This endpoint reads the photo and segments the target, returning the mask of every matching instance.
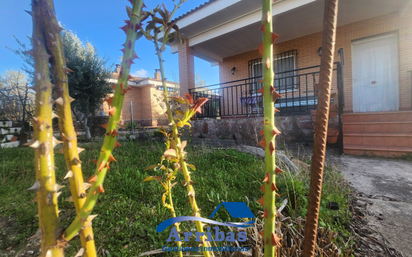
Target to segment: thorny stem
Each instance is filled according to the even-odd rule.
[[[275,114],[274,103],[276,98],[280,96],[275,90],[273,86],[274,77],[273,64],[273,45],[278,35],[273,33],[272,20],[272,0],[262,0],[262,24],[261,29],[263,33],[262,51],[263,51],[262,57],[263,71],[263,87],[260,92],[263,94],[264,107],[264,128],[263,130],[264,140],[259,143],[265,150],[265,176],[263,189],[264,195],[260,201],[264,209],[264,227],[262,235],[264,239],[264,257],[274,257],[276,252],[276,246],[280,246],[279,239],[276,235],[275,230],[275,223],[276,211],[275,200],[277,188],[276,185],[276,174],[282,171],[276,167],[275,158],[275,136],[279,133],[275,126]]]
[[[168,189],[168,193],[169,203],[170,207],[169,207],[172,214],[172,217],[175,218],[176,216],[176,215],[173,203],[172,194],[172,190],[170,178],[167,182]],[[179,223],[175,223],[174,225],[176,229],[178,234],[180,235],[180,228]],[[180,248],[182,246],[182,242],[181,241],[177,241],[177,246]],[[183,257],[183,253],[182,251],[178,251],[180,257]]]
[[[35,148],[35,159],[36,183],[29,189],[37,191],[36,199],[38,207],[39,224],[41,233],[41,256],[64,256],[63,249],[64,244],[59,239],[61,232],[59,229],[57,197],[59,193],[60,186],[55,183],[54,146],[56,142],[53,137],[52,122],[52,107],[49,103],[52,92],[52,85],[50,81],[49,68],[48,61],[49,57],[46,50],[46,44],[42,27],[41,22],[42,17],[41,8],[37,1],[32,1],[33,31],[33,57],[35,61],[35,72],[34,77],[36,96],[36,104],[35,115],[33,121],[34,139],[28,143],[30,147]]]
[[[93,181],[85,202],[77,216],[71,224],[65,231],[65,238],[67,241],[73,238],[81,228],[89,224],[85,222],[92,211],[94,207],[99,195],[104,192],[103,183],[111,160],[113,160],[112,151],[117,146],[116,136],[125,94],[130,89],[127,84],[129,77],[130,67],[135,56],[134,48],[137,35],[136,31],[140,28],[143,0],[134,0],[133,3],[132,13],[125,27],[123,27],[127,35],[125,44],[124,53],[119,76],[111,106],[111,115],[106,130],[106,134],[99,158],[97,162],[97,168],[93,177],[92,175]]]
[[[70,103],[72,100],[69,95],[68,82],[67,74],[69,71],[66,66],[63,50],[61,37],[59,33],[60,27],[57,22],[53,0],[41,0],[37,2],[41,5],[43,15],[42,24],[44,28],[48,33],[44,33],[46,38],[48,51],[51,55],[51,62],[53,74],[54,86],[55,84],[54,92],[57,105],[56,107],[58,116],[60,133],[63,144],[62,152],[64,155],[68,172],[66,176],[70,183],[70,190],[77,214],[85,201],[85,195],[84,182],[78,150],[84,150],[77,148],[77,137],[74,129]],[[97,256],[94,241],[93,231],[90,224],[80,231],[81,246],[85,249],[85,257],[93,257]],[[88,217],[88,223],[92,222]]]
[[[162,52],[157,40],[157,31],[155,31],[154,42],[159,62],[162,81],[164,100],[167,110],[168,119],[171,124],[171,126],[174,142],[175,140],[175,150],[179,160],[184,177],[187,189],[188,195],[192,210],[194,216],[200,217],[200,210],[197,205],[195,198],[195,193],[190,176],[190,172],[188,170],[187,165],[183,151],[181,151],[181,146],[182,146],[178,131],[177,126],[173,118],[173,115],[170,106],[168,102],[168,95],[166,81],[164,73],[164,69],[162,56]],[[197,231],[201,233],[203,232],[203,224],[199,221],[195,221]],[[205,247],[209,246],[209,244],[206,240],[206,236],[201,236],[200,238],[203,245]],[[203,256],[207,257],[211,256],[208,251],[203,251]]]

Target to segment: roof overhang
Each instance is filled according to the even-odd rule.
[[[222,62],[224,58],[256,49],[261,41],[261,34],[259,30],[261,18],[261,0],[216,0],[178,19],[177,23],[184,37],[188,38],[189,46],[194,48],[194,55],[215,65]],[[324,0],[278,0],[273,3],[272,13],[274,24],[274,32],[282,36],[277,39],[278,43],[322,31],[324,7]],[[338,26],[344,25],[386,14],[403,11],[409,7],[411,0],[340,0],[339,5]],[[172,53],[176,53],[178,49],[177,39],[170,44]]]

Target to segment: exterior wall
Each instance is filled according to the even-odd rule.
[[[258,134],[263,128],[263,117],[254,117],[252,118],[215,119],[203,119],[192,121],[192,126],[191,133],[194,138],[202,137],[216,139],[225,139],[236,140],[238,144],[245,144],[254,146],[264,138]],[[281,139],[287,141],[309,142],[313,141],[313,137],[312,120],[310,115],[301,115],[303,116],[276,117],[275,122],[281,133],[277,138],[277,140]]]
[[[408,71],[412,70],[412,8],[403,14],[394,13],[377,17],[359,22],[338,27],[336,39],[336,50],[335,61],[340,61],[340,56],[336,51],[343,47],[344,55],[344,82],[345,112],[352,112],[352,71],[351,62],[352,64],[351,51],[352,41],[363,38],[390,32],[397,32],[399,37],[399,76],[400,110],[406,110],[411,109],[411,77]],[[297,69],[311,66],[320,65],[320,58],[317,52],[322,43],[322,32],[317,33],[276,44],[274,48],[276,54],[296,49],[298,51],[296,65]],[[226,58],[219,65],[219,74],[221,83],[248,78],[248,61],[254,59],[261,57],[256,49],[242,54]],[[336,79],[332,87],[332,93],[337,92]],[[233,66],[237,67],[234,75],[230,74]]]
[[[188,89],[190,88],[194,88],[195,86],[194,62],[194,50],[190,47],[189,46],[188,41],[186,38],[185,41],[183,45],[179,43],[178,53],[179,69],[180,94],[183,96],[184,93],[188,93]]]

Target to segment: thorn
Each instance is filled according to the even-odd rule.
[[[269,150],[272,157],[274,150],[275,152],[275,147],[273,142],[272,140],[269,144]]]
[[[108,162],[111,163],[113,161],[117,162],[117,160],[113,157],[112,153],[109,157]]]
[[[34,55],[34,51],[32,48],[31,50],[25,51],[22,53],[27,54],[33,57]]]
[[[68,147],[69,151],[72,147],[72,143],[71,142],[67,142]]]
[[[65,176],[64,179],[73,177],[73,173],[70,169]]]
[[[91,234],[89,234],[86,238],[86,242],[94,240],[93,239],[93,238]]]
[[[264,87],[262,87],[257,91],[262,94],[263,97],[264,93]]]
[[[56,118],[60,118],[59,117],[56,113],[52,112],[52,119]]]
[[[56,195],[57,199],[59,197],[62,192],[57,192]]]
[[[280,195],[277,193],[275,193],[275,197],[279,197]]]
[[[263,216],[264,218],[268,218],[268,212],[267,208],[265,208]]]
[[[34,235],[29,238],[30,239],[41,239],[42,235],[42,230],[39,228]]]
[[[114,106],[110,108],[109,111],[110,115],[113,116],[114,116],[115,108]]]
[[[119,136],[119,135],[116,129],[112,129],[114,130],[111,130],[110,134],[112,137]]]
[[[261,42],[257,49],[255,49],[259,51],[260,55],[263,55],[263,42]]]
[[[105,192],[103,186],[101,185],[99,185],[97,191],[99,193],[104,193]]]
[[[135,51],[132,59],[137,59],[135,58],[140,59],[137,55]]]
[[[79,199],[80,197],[82,199],[87,197],[87,194],[86,193],[82,193],[79,195]]]
[[[122,27],[118,27],[121,29],[125,32],[126,36],[127,35],[127,31],[128,25],[127,24]]]
[[[93,215],[89,215],[90,221],[90,222],[99,215],[97,214]]]
[[[273,45],[274,43],[279,36],[280,35],[278,35],[274,33],[271,34],[271,40]]]
[[[275,182],[272,182],[271,187],[272,193],[274,191],[278,191],[278,189],[275,184]]]
[[[264,238],[264,230],[262,230],[259,232],[258,233],[262,238]]]
[[[257,144],[263,147],[263,149],[266,149],[266,140],[264,139]]]
[[[119,50],[122,51],[124,55],[125,51],[125,48],[123,48]]]
[[[33,11],[29,11],[25,10],[25,12],[26,12],[33,17],[34,17],[34,12]]]
[[[262,136],[264,136],[264,130],[263,130],[258,133],[258,134]]]
[[[259,201],[258,199],[258,203],[260,203],[263,208],[264,204],[264,196],[262,196],[262,199],[261,197]]]
[[[81,161],[76,157],[74,157],[72,161],[75,166],[76,164],[76,166],[82,163],[82,161]]]
[[[71,196],[69,197],[64,201],[73,202],[74,202],[73,197]]]
[[[272,246],[280,246],[281,248],[282,244],[280,244],[280,238],[276,235],[274,234],[276,233],[272,233],[271,238],[271,242]]]
[[[270,176],[269,172],[268,174],[267,172],[263,181],[264,182],[266,182],[266,184],[269,184]]]
[[[277,98],[282,97],[284,97],[277,92],[275,91],[272,92],[273,101],[275,102],[277,99]]]
[[[96,164],[97,164],[98,160],[90,160],[90,161],[95,163]]]
[[[281,112],[276,108],[274,108],[274,113],[279,112]]]
[[[117,140],[116,141],[113,148],[114,149],[117,147],[122,146]]]
[[[90,183],[95,183],[96,182],[98,177],[96,176],[98,175],[94,175],[92,176],[86,180]]]
[[[61,189],[65,187],[65,186],[60,185],[56,183],[55,186],[55,192],[57,192]]]
[[[54,136],[52,140],[53,148],[57,145],[63,142],[58,140],[57,140]]]
[[[271,63],[270,58],[267,58],[266,61],[265,66],[267,70],[270,68]]]
[[[262,78],[257,82],[259,83],[263,83],[263,78]]]
[[[108,124],[107,123],[105,124],[98,125],[104,128],[105,129],[107,129]],[[83,150],[84,150],[84,149],[83,148]]]
[[[66,74],[74,72],[74,71],[70,69],[66,66],[63,66],[63,70],[64,70]]]
[[[104,161],[102,161],[99,166],[98,169],[99,173],[100,172],[105,168],[106,164]]]
[[[276,165],[275,174],[276,175],[280,174],[278,173],[282,173],[285,171],[282,170],[277,166]]]
[[[71,97],[70,98],[69,96],[70,102],[73,102],[75,99]]]
[[[89,183],[83,183],[84,189],[84,190],[88,190],[91,186],[91,184]]]
[[[55,103],[61,106],[63,105],[64,101],[62,97],[57,98],[54,102]]]
[[[126,80],[130,81],[130,79],[134,78],[129,74],[128,79]]]
[[[113,97],[111,97],[104,100],[104,101],[108,103],[110,107],[111,105],[112,107],[112,103]]]
[[[259,29],[264,33],[265,33],[265,27],[263,23]]]
[[[40,188],[40,183],[37,179],[34,184],[29,188],[26,190],[33,190],[37,192],[39,192]]]
[[[281,133],[275,126],[272,131],[272,134],[273,136],[278,135]]]
[[[32,148],[36,149],[38,148],[40,144],[38,140],[36,140],[33,138],[32,140],[25,144],[23,145],[28,146]]]
[[[261,191],[264,193],[265,193],[265,186],[263,185],[258,189]]]

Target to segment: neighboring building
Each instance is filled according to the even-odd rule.
[[[335,67],[332,90],[335,94],[334,101],[342,107],[344,151],[351,154],[370,153],[387,156],[412,153],[412,84],[411,80],[412,60],[412,0],[340,0],[336,40]],[[261,0],[210,0],[177,18],[177,24],[187,39],[183,45],[175,41],[171,45],[172,53],[179,53],[179,73],[181,93],[189,91],[195,98],[199,95],[207,96],[205,89],[194,89],[194,56],[219,66],[220,85],[208,88],[210,94],[218,95],[217,107],[209,107],[213,111],[203,114],[207,117],[245,117],[261,113],[262,107],[259,89],[262,85],[258,82],[262,73],[261,56],[257,50],[262,38],[259,28],[261,23]],[[324,0],[275,0],[273,4],[274,32],[280,35],[274,46],[276,75],[274,85],[285,97],[279,99],[275,106],[279,109],[282,116],[307,115],[311,109],[316,109],[324,8]],[[338,94],[338,85],[342,87],[343,93]]]
[[[134,77],[133,76],[127,84],[133,88],[125,96],[121,116],[121,120],[125,126],[132,120],[132,108],[133,110],[133,120],[137,123],[143,126],[157,126],[163,124],[168,124],[167,117],[163,114],[165,113],[164,104],[162,101],[163,94],[163,90],[160,72],[156,70],[153,78],[149,77],[144,78]],[[167,81],[166,84],[170,95],[174,95],[179,93],[179,83]],[[115,74],[113,72],[113,78],[109,81],[116,85],[120,69],[120,65],[117,65]],[[108,114],[109,106],[105,101],[102,108],[106,116]]]

